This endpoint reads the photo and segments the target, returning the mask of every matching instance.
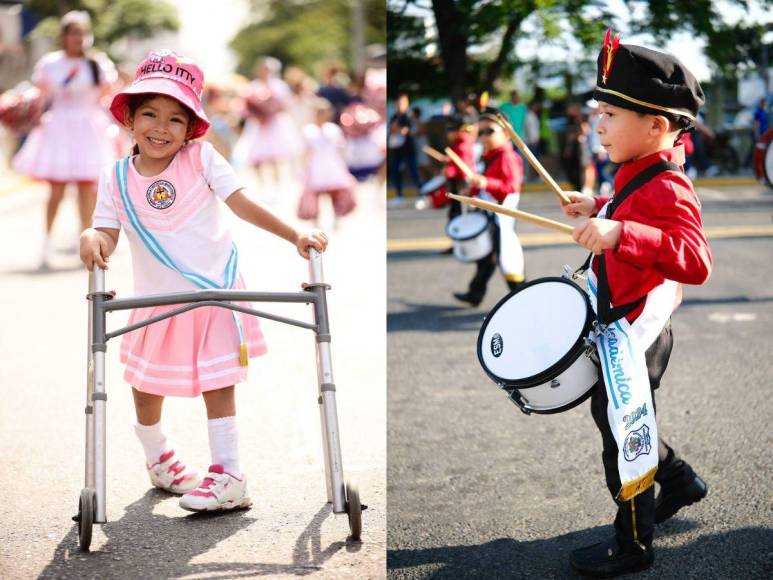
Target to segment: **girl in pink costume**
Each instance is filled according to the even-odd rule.
[[[298,127],[286,109],[292,97],[292,91],[280,77],[282,63],[273,57],[264,57],[256,67],[256,77],[250,85],[250,91],[245,100],[245,112],[246,118],[239,148],[246,152],[247,161],[259,170],[265,165],[269,167],[275,184],[279,181],[279,162],[295,160],[301,152],[302,145]]]
[[[13,168],[20,173],[49,182],[51,190],[46,209],[46,236],[40,265],[45,266],[51,253],[50,232],[67,183],[77,183],[79,193],[78,202],[82,228],[88,227],[96,198],[96,184],[102,167],[114,160],[114,147],[108,132],[111,121],[98,101],[109,92],[118,75],[113,64],[104,54],[86,52],[92,41],[90,34],[90,19],[87,12],[71,11],[62,18],[60,37],[62,50],[46,54],[36,65],[31,79],[41,90],[42,98],[50,103],[50,108],[43,116],[41,125],[32,131],[13,161]]]
[[[353,192],[356,181],[348,169],[344,157],[346,142],[343,132],[339,126],[331,122],[333,111],[332,105],[326,99],[318,97],[313,102],[315,121],[303,127],[303,136],[306,147],[305,162],[305,179],[304,190],[300,198],[298,214],[301,219],[317,220],[319,212],[319,195],[330,194],[336,218],[346,215],[356,207]]]
[[[200,289],[199,280],[214,281],[217,287],[245,288],[238,270],[238,253],[221,213],[220,199],[239,217],[291,242],[306,259],[310,246],[324,252],[328,239],[319,230],[301,234],[247,197],[236,174],[210,143],[192,140],[205,134],[210,125],[201,104],[203,73],[193,62],[170,51],[155,51],[138,67],[134,83],[115,96],[109,111],[132,132],[136,144],[134,154],[104,169],[100,178],[93,226],[81,235],[81,258],[91,270],[93,262],[106,269],[122,228],[126,231],[132,255],[136,296]],[[121,346],[121,359],[125,366],[125,380],[132,385],[137,417],[136,432],[144,448],[151,481],[156,487],[181,495],[180,506],[195,512],[248,507],[251,503],[239,464],[235,415],[234,384],[246,380],[248,359],[266,353],[266,347],[256,318],[215,307],[202,307],[125,334]],[[212,464],[203,480],[181,462],[161,429],[161,412],[164,396],[197,396],[202,394],[207,410]],[[130,322],[143,320],[176,307],[166,306],[132,311]]]

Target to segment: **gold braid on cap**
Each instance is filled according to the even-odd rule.
[[[696,119],[693,114],[683,109],[678,109],[661,106],[634,98],[617,91],[603,88],[597,86],[595,89],[600,92],[616,96],[632,103],[661,111],[678,116],[683,116],[694,122]]]

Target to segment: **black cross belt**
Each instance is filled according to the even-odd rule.
[[[609,287],[604,253],[602,252],[597,258],[599,266],[598,271],[597,318],[600,323],[608,325],[626,316],[640,305],[645,300],[646,294],[634,301],[614,307],[611,306]],[[614,196],[607,209],[606,218],[611,219],[616,209],[633,193],[661,173],[668,171],[681,171],[677,164],[667,161],[661,161],[650,166],[635,176]],[[593,253],[591,253],[578,271],[586,271],[589,267]]]

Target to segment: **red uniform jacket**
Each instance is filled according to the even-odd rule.
[[[474,144],[474,140],[471,134],[464,132],[460,132],[461,136],[451,143],[450,147],[469,167],[474,169],[475,165]],[[448,180],[457,179],[463,180],[465,176],[461,170],[451,161],[445,166],[445,174]]]
[[[509,141],[503,145],[484,154],[483,160],[486,167],[483,174],[486,178],[487,182],[485,190],[500,203],[504,200],[507,195],[513,193],[520,193],[523,177],[522,160],[514,151]],[[471,195],[476,196],[481,192],[478,188],[472,187]]]
[[[615,250],[605,250],[605,255],[611,302],[616,306],[635,301],[663,282],[666,278],[680,283],[700,285],[707,281],[712,268],[712,258],[703,229],[700,211],[701,205],[688,178],[683,174],[668,171],[660,174],[630,195],[616,210],[613,219],[623,223],[619,243]],[[669,161],[683,167],[685,158],[683,146],[679,145],[622,165],[615,176],[615,190],[619,191],[630,179],[656,162]],[[640,314],[644,307],[644,302],[626,317],[631,323]],[[600,196],[596,201],[598,211],[610,199]],[[594,260],[594,272],[597,272],[597,264]]]

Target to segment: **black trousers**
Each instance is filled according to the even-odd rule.
[[[466,185],[465,180],[455,179],[449,179],[447,182],[447,191],[454,194],[459,194],[460,192]],[[448,217],[448,222],[449,222],[462,213],[461,204],[459,201],[452,199],[449,204]]]
[[[639,494],[632,501],[616,501],[618,508],[614,524],[618,542],[623,545],[632,543],[635,539],[647,547],[651,547],[654,529],[655,509],[654,486]],[[613,498],[617,496],[622,486],[617,464],[618,448],[607,418],[607,391],[602,379],[596,384],[591,400],[591,414],[601,434],[603,443],[602,458],[607,486]],[[662,430],[658,429],[658,471],[654,479],[664,487],[675,486],[691,482],[695,475],[691,467],[677,456],[673,449],[659,436]],[[670,319],[658,337],[645,353],[653,402],[655,407],[655,391],[659,386],[669,360],[673,345],[673,337]]]
[[[500,229],[496,221],[492,221],[490,228],[493,244],[493,250],[487,255],[476,262],[476,272],[469,284],[468,293],[470,297],[479,302],[482,301],[487,289],[487,284],[494,273],[497,269],[500,245]],[[507,280],[508,288],[512,291],[519,287],[520,283],[514,282]]]

